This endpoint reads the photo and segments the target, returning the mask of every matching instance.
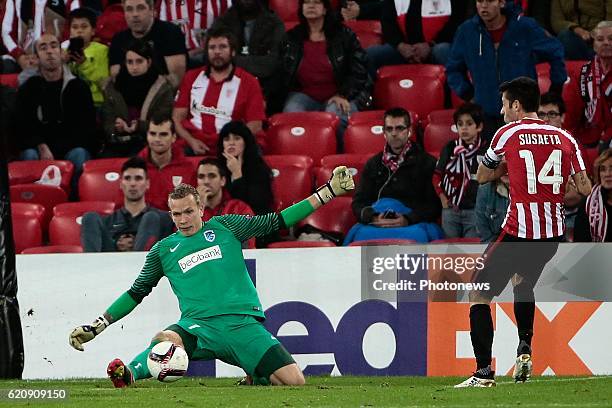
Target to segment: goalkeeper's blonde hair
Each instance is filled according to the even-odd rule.
[[[188,184],[182,183],[177,186],[174,189],[168,196],[168,200],[175,200],[185,198],[189,196],[189,195],[193,195],[194,198],[198,207],[200,207],[200,196],[196,188]]]

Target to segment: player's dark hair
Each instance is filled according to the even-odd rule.
[[[549,104],[557,106],[560,114],[564,114],[566,111],[566,106],[561,96],[554,92],[547,92],[542,94],[540,98],[540,106]]]
[[[204,48],[206,50],[208,50],[210,39],[215,38],[226,38],[229,43],[231,51],[236,51],[238,47],[238,41],[236,37],[232,31],[227,28],[223,26],[218,26],[220,27],[216,27],[209,29],[206,33],[206,38]]]
[[[510,104],[517,100],[520,103],[524,112],[537,112],[540,104],[540,92],[538,83],[533,79],[523,76],[501,84],[499,88],[500,93],[505,93]]]
[[[334,10],[330,0],[320,0],[326,11],[323,24],[323,31],[328,42],[330,41],[342,27],[340,20],[338,17],[338,13]],[[309,25],[303,13],[304,0],[299,0],[298,2],[297,13],[300,24],[293,29],[301,40],[306,40],[309,35]]]
[[[158,113],[153,115],[149,121],[147,128],[147,131],[151,124],[158,125],[160,125],[164,123],[169,122],[171,126],[170,128],[171,132],[171,134],[175,134],[176,132],[175,126],[171,116],[168,115],[168,113]]]
[[[220,175],[221,176],[227,179],[228,175],[227,174],[227,170],[223,164],[216,158],[212,157],[205,157],[198,163],[198,167],[204,165],[211,165],[216,166],[218,170]]]
[[[146,4],[148,5],[150,9],[153,9],[155,6],[155,0],[145,0]],[[121,3],[124,5],[126,1],[127,0],[121,0]]]
[[[600,183],[600,168],[602,164],[610,159],[612,159],[612,148],[610,148],[605,150],[595,159],[593,167],[594,167],[594,174],[593,172],[594,177],[593,178],[595,183],[598,184]]]
[[[411,125],[411,120],[409,112],[403,108],[398,107],[392,108],[391,108],[385,111],[383,115],[383,122],[387,117],[400,118],[398,117],[404,118],[405,125],[408,127],[412,126]]]
[[[177,186],[174,189],[168,196],[168,200],[176,200],[185,198],[189,196],[189,195],[193,195],[195,200],[198,207],[200,207],[200,196],[196,188],[188,184],[182,183]]]
[[[78,18],[83,19],[87,19],[92,27],[95,29],[97,20],[96,14],[90,9],[82,7],[72,10],[68,16],[69,24],[71,24],[74,19]]]
[[[475,123],[478,126],[483,123],[484,115],[482,107],[480,105],[470,102],[466,102],[456,109],[453,114],[453,121],[456,125],[461,115],[469,115]]]
[[[146,177],[148,177],[147,165],[145,160],[143,158],[136,156],[134,156],[125,161],[122,165],[121,170],[121,174],[122,174],[128,169],[133,168],[138,169],[142,169],[144,172]]]

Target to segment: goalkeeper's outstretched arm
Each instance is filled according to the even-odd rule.
[[[331,200],[336,197],[347,193],[355,188],[354,181],[351,174],[346,166],[339,166],[334,169],[331,177],[328,182],[318,188],[315,193],[303,200],[281,211],[280,215],[285,226],[290,227],[305,218],[317,209]]]
[[[78,351],[84,351],[83,344],[93,339],[111,324],[119,320],[131,312],[151,291],[157,284],[163,275],[163,272],[159,258],[159,249],[156,243],[147,255],[144,266],[131,288],[116,299],[104,313],[97,318],[90,324],[77,326],[69,335],[69,344]]]

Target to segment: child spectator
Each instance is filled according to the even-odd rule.
[[[475,176],[478,166],[477,157],[484,155],[487,146],[479,136],[483,129],[483,112],[481,106],[471,103],[465,103],[454,112],[453,117],[459,136],[456,140],[450,141],[441,151],[433,177],[433,183],[442,204],[442,228],[448,238],[471,237],[478,237],[474,216],[474,208],[478,186]]]
[[[79,8],[72,11],[69,15],[70,40],[61,44],[67,48],[67,57],[71,71],[82,79],[89,85],[95,106],[100,107],[104,100],[101,82],[109,76],[109,70],[108,47],[93,40],[95,35],[96,19],[94,12],[86,8]]]

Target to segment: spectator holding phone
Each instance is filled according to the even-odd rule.
[[[66,50],[65,59],[69,64],[71,71],[86,82],[89,86],[95,106],[100,107],[104,100],[101,82],[109,77],[109,70],[108,47],[105,45],[92,40],[95,35],[96,17],[94,13],[88,8],[79,8],[72,11],[69,15],[70,40],[61,44]]]

